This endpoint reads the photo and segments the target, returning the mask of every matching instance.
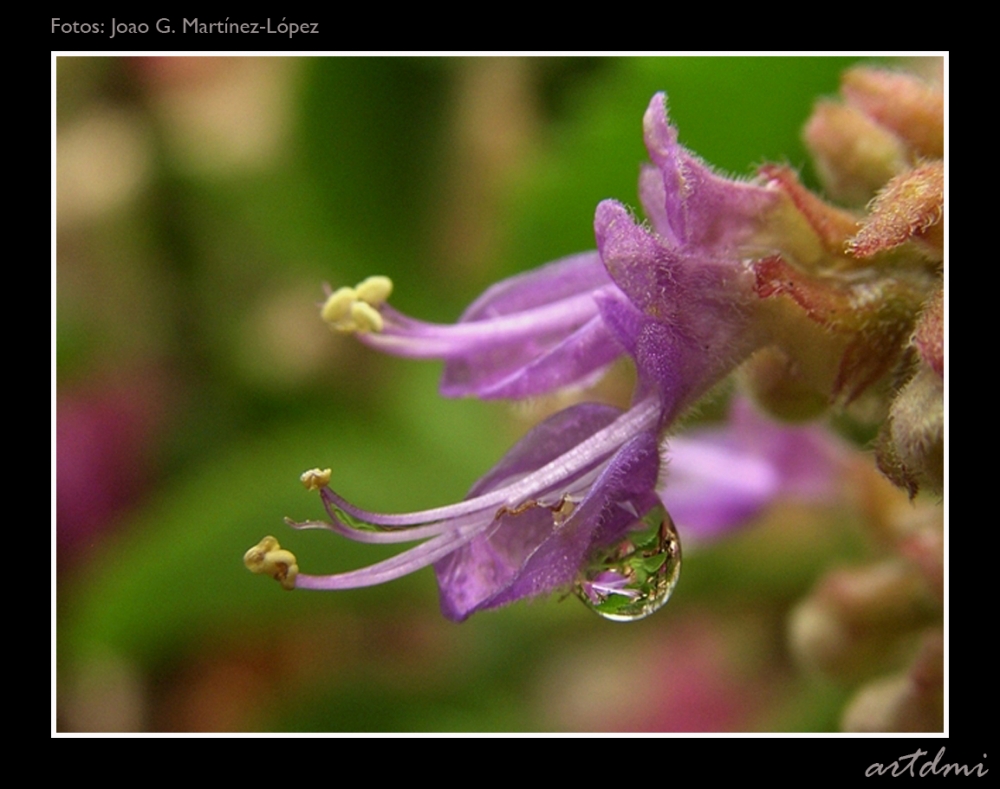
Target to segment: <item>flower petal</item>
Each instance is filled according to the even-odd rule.
[[[652,98],[644,117],[644,138],[650,157],[659,170],[663,183],[663,208],[652,202],[660,197],[651,183],[644,183],[650,176],[644,173],[640,180],[640,192],[644,206],[656,232],[670,244],[706,250],[711,249],[720,254],[735,254],[748,245],[757,243],[754,237],[762,228],[762,222],[782,198],[776,191],[765,186],[729,179],[715,173],[711,167],[678,143],[677,130],[669,124],[665,94],[659,93]]]
[[[725,426],[693,431],[670,441],[667,475],[659,494],[681,531],[687,536],[709,538],[746,524],[779,496],[790,496],[811,500],[821,500],[832,496],[836,489],[838,471],[845,463],[844,450],[824,429],[816,425],[796,426],[782,425],[764,417],[748,401],[740,399],[733,404],[729,421]]]
[[[655,389],[661,398],[666,422],[724,376],[758,344],[749,320],[755,276],[749,264],[740,259],[720,258],[695,250],[680,249],[636,223],[626,209],[616,201],[605,200],[596,208],[595,229],[599,250],[610,275],[642,315],[638,315],[608,294],[598,299],[605,321],[636,361],[642,383]]]
[[[472,498],[496,490],[541,468],[553,460],[561,456],[600,430],[608,426],[622,415],[622,411],[614,406],[592,403],[582,403],[565,409],[553,415],[534,427],[485,475],[472,486],[466,498]]]
[[[442,376],[441,393],[446,396],[474,396],[486,399],[535,396],[586,381],[621,355],[622,349],[597,316],[596,304],[587,301],[593,311],[578,323],[567,321],[555,332],[538,325],[531,336],[508,342],[501,341],[491,347],[482,346],[477,352],[449,359]],[[613,286],[598,254],[589,252],[567,258],[506,280],[491,287],[468,308],[459,320],[459,325],[495,319],[500,316],[520,314],[543,306],[574,303],[575,299]]]
[[[462,323],[491,319],[499,316],[516,314],[574,296],[588,293],[611,283],[596,251],[589,251],[557,260],[530,271],[506,279],[491,286],[466,309],[458,322]]]
[[[659,457],[655,432],[646,431],[627,441],[603,470],[579,504],[565,517],[566,502],[559,506],[531,502],[501,514],[489,529],[435,564],[441,595],[442,612],[450,619],[460,622],[476,611],[497,607],[522,598],[544,594],[570,586],[592,549],[609,545],[622,536],[637,519],[636,512],[645,512],[659,501],[653,492],[659,470]]]
[[[541,351],[540,337],[534,337],[530,342],[508,344],[491,354],[480,354],[471,359],[453,359],[446,365],[440,388],[441,394],[448,397],[473,396],[483,399],[522,399],[576,386],[588,386],[624,352],[621,346],[599,315],[594,317],[550,348]]]

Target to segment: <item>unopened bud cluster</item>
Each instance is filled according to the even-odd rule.
[[[877,479],[877,496],[868,495],[866,514],[871,538],[881,543],[886,557],[866,565],[832,570],[819,580],[812,592],[793,610],[789,622],[790,650],[804,668],[857,688],[842,717],[842,727],[848,731],[940,731],[943,725],[943,643],[941,627],[943,596],[943,525],[939,507],[922,502],[917,506],[901,502],[902,494]]]
[[[877,462],[883,473],[914,496],[921,487],[940,494],[943,488],[944,293],[943,288],[944,229],[943,96],[941,85],[912,75],[872,69],[854,69],[843,76],[841,101],[821,100],[805,130],[805,141],[812,152],[827,193],[850,206],[866,206],[863,210],[833,207],[805,189],[787,167],[767,166],[761,172],[788,195],[797,210],[788,216],[808,224],[813,233],[798,233],[790,218],[784,233],[784,253],[756,263],[757,291],[765,306],[762,321],[769,329],[774,343],[758,351],[743,368],[743,381],[761,404],[782,418],[812,418],[830,405],[866,404],[864,411],[885,417],[876,446]]]

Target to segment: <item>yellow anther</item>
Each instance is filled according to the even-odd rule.
[[[384,322],[377,309],[388,299],[393,287],[390,278],[383,276],[372,276],[359,283],[356,288],[342,287],[329,296],[321,309],[321,318],[333,328],[342,332],[382,332]]]
[[[298,569],[296,557],[289,551],[282,549],[274,536],[266,536],[258,544],[247,551],[244,556],[244,564],[252,572],[256,574],[266,574],[278,581],[287,590],[294,589]]]
[[[381,315],[376,309],[366,302],[362,301],[357,301],[351,307],[350,316],[356,331],[363,332],[380,332],[383,328],[384,323]]]
[[[367,278],[356,286],[355,290],[357,295],[357,299],[376,307],[386,302],[391,294],[393,287],[392,280],[385,276],[372,276]]]
[[[356,291],[352,288],[342,287],[330,295],[321,309],[321,316],[324,321],[333,324],[338,324],[348,318],[352,306],[358,298]]]
[[[321,469],[315,468],[302,473],[300,479],[307,490],[313,491],[318,490],[325,486],[329,483],[332,473],[331,469]]]

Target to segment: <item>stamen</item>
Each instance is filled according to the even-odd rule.
[[[656,399],[650,399],[636,406],[590,437],[537,470],[504,486],[454,505],[399,515],[388,515],[360,510],[327,487],[329,470],[313,469],[302,474],[303,485],[311,489],[317,485],[331,523],[286,521],[291,527],[303,529],[325,528],[362,543],[395,543],[426,539],[423,543],[369,567],[338,574],[322,576],[299,574],[295,558],[290,552],[281,550],[274,537],[268,537],[245,554],[245,562],[252,571],[272,575],[286,587],[329,590],[356,588],[380,584],[403,576],[434,563],[474,539],[504,516],[515,515],[534,507],[549,508],[554,524],[559,525],[575,514],[576,504],[602,473],[611,455],[632,437],[654,426],[658,412]]]
[[[319,576],[302,574],[298,576],[297,587],[321,590],[352,589],[380,584],[407,575],[431,564],[452,552],[473,539],[477,534],[478,530],[471,530],[466,533],[445,533],[393,557],[362,569],[333,575]]]
[[[386,276],[373,276],[365,279],[354,288],[342,287],[328,296],[321,309],[321,318],[337,331],[349,333],[354,332],[382,332],[384,321],[378,310],[385,303],[392,291],[392,281]]]
[[[307,521],[299,522],[286,518],[284,523],[293,528],[302,530],[311,529],[321,529],[333,532],[357,542],[371,544],[391,544],[417,541],[433,537],[454,529],[454,524],[450,522],[442,522],[400,529],[387,530],[366,524],[369,528],[360,527],[352,523],[345,523],[342,513],[323,498],[331,521]]]
[[[392,280],[385,276],[372,276],[367,278],[357,285],[355,289],[358,299],[372,306],[376,307],[385,303],[391,294],[393,287]]]
[[[350,313],[352,324],[352,330],[364,333],[367,332],[381,332],[384,325],[383,318],[376,309],[369,304],[363,301],[356,301],[351,307]]]
[[[329,484],[332,473],[331,469],[324,469],[314,468],[303,473],[299,478],[307,490],[314,491],[319,490]]]
[[[415,512],[393,515],[364,510],[353,505],[335,492],[326,487],[321,491],[324,501],[362,522],[378,526],[393,527],[421,526],[447,520],[452,522],[459,517],[484,512],[495,513],[499,507],[516,506],[529,498],[539,498],[555,490],[572,493],[577,492],[574,488],[584,489],[599,472],[598,467],[604,462],[631,437],[652,427],[658,415],[658,405],[654,398],[632,408],[609,425],[541,468],[503,487],[453,505]]]
[[[450,358],[483,351],[491,347],[532,340],[549,335],[558,336],[573,331],[598,315],[599,310],[596,296],[605,291],[611,291],[614,285],[587,293],[576,295],[551,303],[516,313],[450,324],[434,324],[413,319],[386,306],[379,312],[385,323],[384,331],[364,338],[365,343],[382,351],[411,358]]]
[[[247,551],[244,556],[244,564],[252,572],[256,574],[266,574],[278,581],[285,590],[295,589],[298,572],[297,560],[291,552],[280,548],[278,541],[272,536],[266,536],[258,544]]]
[[[352,288],[342,287],[328,297],[321,310],[321,316],[324,321],[331,324],[338,324],[349,316],[351,307],[357,299],[356,291]]]

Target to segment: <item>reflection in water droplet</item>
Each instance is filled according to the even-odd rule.
[[[612,621],[634,621],[650,615],[665,605],[678,581],[681,562],[680,542],[672,520],[663,505],[656,505],[636,520],[628,534],[622,541],[596,553],[577,579],[575,591],[582,601],[599,615]]]

